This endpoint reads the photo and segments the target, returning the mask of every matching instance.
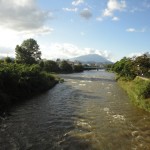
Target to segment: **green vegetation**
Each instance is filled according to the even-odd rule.
[[[39,65],[35,65],[35,64],[28,66],[29,65],[19,64],[0,64],[0,113],[1,113],[7,109],[13,104],[20,101],[20,102],[24,99],[29,98],[34,95],[42,92],[43,91],[47,90],[52,87],[58,82],[54,76],[45,72],[41,72],[40,69]]]
[[[121,77],[123,77],[128,80],[132,80],[137,76],[141,76],[145,77],[150,78],[150,58],[149,53],[147,53],[143,55],[138,57],[128,58],[125,57],[119,61],[117,61],[113,66],[112,64],[111,70],[115,72]]]
[[[38,62],[41,58],[41,52],[39,50],[39,46],[35,40],[33,39],[28,39],[24,41],[23,42],[21,45],[22,46],[17,45],[15,50],[16,54],[16,61],[17,63],[30,64],[34,64]]]
[[[21,45],[17,45],[15,49],[16,57],[15,59],[8,57],[5,58],[0,60],[0,115],[1,115],[8,110],[13,105],[24,100],[33,96],[49,89],[53,87],[58,81],[62,83],[64,80],[56,76],[55,73],[68,73],[79,72],[83,71],[83,68],[81,64],[77,65],[76,65],[72,62],[67,61],[63,60],[61,62],[59,58],[56,62],[51,60],[42,60],[41,57],[41,52],[39,46],[35,40],[33,39],[28,39],[24,41],[23,41]]]
[[[142,108],[148,111],[150,111],[150,58],[148,53],[138,57],[128,58],[125,57],[111,66],[109,66],[109,69],[117,73],[117,79],[120,86],[124,89],[125,89],[133,103]]]
[[[47,60],[43,62],[43,65],[42,69],[47,72],[52,72],[59,73],[60,71],[60,69],[58,65],[55,61],[49,60]]]
[[[85,69],[84,68],[80,63],[79,65],[75,65],[74,68],[74,72],[81,72]]]
[[[118,81],[119,85],[126,91],[129,96],[129,97],[134,104],[143,109],[145,109],[145,110],[150,112],[150,79],[148,80],[149,79],[144,79],[140,77],[136,77],[134,80],[130,81],[126,81],[120,78]]]
[[[60,70],[64,73],[72,73],[73,72],[73,68],[68,62],[64,60],[64,62],[63,60],[60,64]]]

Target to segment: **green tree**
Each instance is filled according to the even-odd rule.
[[[148,55],[150,54],[147,53],[143,55],[135,58],[134,64],[135,68],[136,74],[140,76],[142,75],[143,76],[150,77],[150,71],[149,73],[150,69],[150,57]]]
[[[80,64],[78,65],[74,65],[74,72],[83,72],[84,71],[84,67]]]
[[[113,66],[113,71],[117,72],[120,76],[125,77],[127,79],[134,79],[136,75],[135,72],[134,67],[134,63],[132,59],[124,57],[124,58],[119,61],[116,62]]]
[[[15,49],[16,55],[16,62],[26,64],[33,64],[38,62],[41,58],[41,51],[39,51],[39,46],[35,40],[33,39],[28,39],[24,41],[23,42],[20,47],[18,44]]]
[[[51,72],[59,72],[60,70],[58,65],[55,61],[49,60],[48,60],[44,62],[44,71]]]
[[[14,60],[9,57],[6,57],[4,60],[5,63],[12,63],[13,61]]]
[[[73,72],[73,69],[71,65],[66,61],[62,61],[60,65],[60,68],[62,72],[70,73]]]

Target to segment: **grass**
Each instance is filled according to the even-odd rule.
[[[126,91],[129,96],[129,97],[134,104],[139,107],[145,110],[150,112],[150,79],[144,79],[140,77],[136,77],[135,79],[131,81],[127,81],[122,78],[119,79],[118,82],[121,87]]]

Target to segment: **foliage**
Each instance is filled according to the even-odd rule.
[[[62,72],[67,73],[72,73],[73,71],[73,69],[71,65],[66,61],[62,61],[60,65],[60,68]]]
[[[134,81],[133,79],[134,87],[133,86],[134,90],[135,88],[136,94],[139,98],[150,98],[150,80],[144,78],[136,77]]]
[[[113,64],[108,64],[106,65],[105,66],[105,67],[107,71],[111,71],[113,66]]]
[[[113,65],[112,70],[116,72],[119,76],[124,77],[128,80],[133,80],[137,75],[141,76],[150,77],[150,71],[149,73],[150,69],[149,71],[150,65],[150,58],[145,54],[143,55],[138,57],[128,58],[125,57],[119,61],[118,61]]]
[[[121,87],[127,92],[132,102],[139,107],[148,111],[150,111],[150,80],[148,79],[147,79],[140,77],[136,77],[134,80],[130,81],[126,81],[122,80],[122,78],[119,79],[118,82]]]
[[[81,64],[77,65],[74,65],[74,69],[73,67],[74,72],[83,72],[84,68]]]
[[[60,69],[58,65],[55,61],[49,60],[45,61],[44,60],[43,69],[44,71],[51,72],[57,72],[55,73],[60,72]]]
[[[16,62],[18,63],[29,64],[33,64],[38,62],[41,58],[41,52],[39,50],[39,46],[35,40],[33,39],[28,39],[24,41],[23,42],[20,47],[18,44],[15,49],[16,55]]]
[[[14,62],[12,58],[8,57],[7,56],[4,60],[5,63],[13,63]]]
[[[2,105],[8,104],[9,100],[12,104],[13,103],[19,100],[20,101],[21,101],[26,98],[30,97],[40,92],[44,91],[48,89],[57,83],[57,82],[54,76],[49,74],[45,72],[41,72],[40,70],[40,66],[36,64],[32,65],[17,64],[3,63],[4,64],[0,64],[0,109]]]
[[[137,57],[134,62],[135,70],[137,75],[141,76],[150,77],[150,57],[148,57],[148,54],[144,54],[144,55]]]

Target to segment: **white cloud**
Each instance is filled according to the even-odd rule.
[[[114,61],[112,54],[106,50],[102,50],[91,48],[80,48],[77,46],[73,44],[69,43],[52,43],[48,45],[46,45],[38,44],[40,45],[40,49],[42,53],[42,58],[51,59],[55,59],[59,58],[63,59],[67,59],[83,55],[92,54],[98,54],[106,58],[111,61]],[[13,48],[8,46],[9,47],[0,47],[0,57],[4,57],[8,56],[11,57],[15,57],[15,52],[16,42]],[[18,44],[21,44],[23,40],[22,38]]]
[[[0,47],[0,58],[3,57],[8,57],[6,56],[11,57],[15,57],[15,52],[12,48],[8,47]]]
[[[0,0],[0,27],[14,30],[19,32],[24,31],[29,31],[27,32],[33,31],[37,30],[36,29],[41,31],[43,27],[45,22],[49,19],[52,19],[52,13],[47,11],[44,11],[38,8],[36,2],[36,0],[6,0]]]
[[[127,56],[131,58],[135,56],[136,57],[140,56],[144,54],[144,52],[134,52],[136,53],[132,53]]]
[[[21,42],[27,38],[34,38],[40,35],[50,34],[54,29],[50,27],[48,27],[44,25],[47,20],[52,19],[52,14],[53,13],[44,11],[38,8],[37,4],[37,0],[0,0],[0,35],[1,33],[0,40],[0,56],[11,56],[9,57],[15,56],[15,52],[14,50],[16,46],[16,44],[21,44]]]
[[[108,0],[107,7],[104,11],[103,14],[104,17],[111,16],[115,15],[114,14],[114,11],[120,11],[124,10],[125,7],[126,9],[126,4],[125,0],[121,0],[120,2],[117,0]]]
[[[91,18],[92,17],[92,13],[91,12],[88,8],[84,8],[80,13],[80,16],[85,19],[87,20]]]
[[[140,12],[144,11],[144,10],[140,8],[135,7],[130,10],[131,13]]]
[[[99,21],[103,21],[103,18],[101,17],[97,17],[96,20]]]
[[[114,17],[113,16],[112,21],[119,21],[119,18],[118,17]]]
[[[72,5],[76,6],[84,3],[84,0],[74,0],[72,3]]]
[[[45,46],[41,46],[41,51],[43,48],[42,54],[43,58],[50,59],[55,59],[59,58],[63,59],[67,59],[83,55],[89,54],[93,53],[91,54],[98,54],[105,57],[110,60],[113,61],[113,58],[111,53],[106,50],[104,50],[104,51],[92,48],[80,48],[77,46],[73,44],[69,43],[52,43],[52,44]]]
[[[63,8],[64,11],[73,12],[77,12],[78,10],[78,8]]]
[[[135,28],[129,28],[125,30],[128,32],[136,32]]]
[[[49,28],[49,27],[44,26],[38,29],[34,29],[36,30],[33,29],[32,31],[26,31],[20,32],[20,34],[24,34],[31,35],[33,37],[37,35],[43,35],[48,34],[53,32],[55,30],[53,28]]]
[[[147,29],[143,28],[139,30],[138,30],[134,28],[129,28],[125,30],[128,32],[139,32],[143,33],[147,31],[145,30]]]

